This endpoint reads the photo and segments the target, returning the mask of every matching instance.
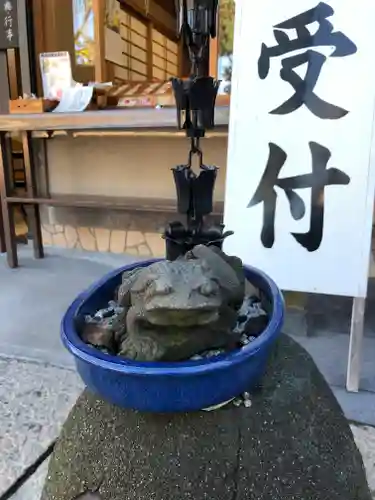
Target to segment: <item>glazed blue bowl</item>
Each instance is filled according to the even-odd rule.
[[[111,272],[77,297],[64,315],[61,326],[61,335],[63,343],[74,357],[78,372],[88,388],[109,402],[122,407],[154,412],[179,412],[199,410],[222,403],[249,390],[259,383],[265,369],[270,349],[281,332],[284,315],[284,303],[282,294],[276,285],[266,274],[252,267],[244,267],[247,280],[260,289],[269,310],[270,318],[268,325],[264,331],[257,339],[241,349],[223,354],[210,359],[179,362],[137,362],[106,354],[84,343],[77,332],[77,326],[85,315],[93,315],[98,309],[106,307],[109,300],[113,299],[115,289],[121,282],[122,272],[141,266],[146,266],[158,260],[154,259],[131,264]]]

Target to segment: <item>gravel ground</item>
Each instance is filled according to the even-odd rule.
[[[47,447],[58,434],[62,424],[65,420],[69,411],[82,389],[82,385],[76,373],[72,371],[47,365],[0,358],[0,495]],[[363,456],[369,483],[375,499],[375,428],[360,426],[352,424],[351,428],[358,446]],[[47,462],[38,471],[12,499],[16,500],[38,500],[47,470]]]

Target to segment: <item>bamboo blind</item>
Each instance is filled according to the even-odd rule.
[[[141,21],[124,11],[121,11],[120,18],[120,34],[123,45],[123,65],[114,65],[114,78],[115,82],[130,81],[142,81],[147,79],[147,25]]]
[[[152,66],[153,78],[160,80],[167,80],[171,77],[178,76],[178,44],[169,39],[154,28],[152,31]]]
[[[152,79],[161,81],[165,81],[172,77],[178,76],[178,44],[164,35],[154,28],[148,29],[147,22],[144,22],[126,11],[122,9],[120,12],[120,34],[122,46],[122,56],[121,61],[115,63],[111,62],[113,74],[113,80],[115,84],[121,84],[128,81],[136,81],[138,82]],[[152,66],[152,74],[149,73]]]

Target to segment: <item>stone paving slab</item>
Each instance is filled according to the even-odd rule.
[[[331,386],[336,398],[343,409],[346,417],[349,421],[353,421],[363,425],[369,425],[375,428],[375,393],[373,392],[360,391],[359,393],[350,393],[341,387],[333,387]]]
[[[8,359],[0,359],[0,494],[30,465],[35,461],[38,457],[58,435],[62,424],[82,389],[82,384],[75,372],[43,364],[29,363]],[[33,479],[33,485],[28,488],[29,492],[18,500],[36,500],[33,490],[39,489],[41,480]]]
[[[335,334],[326,332],[316,337],[292,337],[297,341],[308,351],[315,361],[318,367],[325,377],[331,387],[345,387],[346,383],[346,376],[349,347],[349,336],[342,334]],[[374,365],[375,355],[375,338],[366,336],[363,340],[363,347],[361,359],[361,379],[360,384],[361,390],[375,393],[375,369]],[[375,401],[375,394],[373,394],[374,399]]]
[[[40,500],[45,480],[47,476],[48,470],[48,466],[49,460],[46,460],[43,464],[33,476],[22,486],[12,498],[11,500]]]
[[[370,488],[375,500],[375,427],[351,425],[351,428],[357,445],[362,455],[364,463],[366,469],[367,477]]]

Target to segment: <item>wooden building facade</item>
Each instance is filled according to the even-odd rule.
[[[110,111],[82,112],[82,126],[77,127],[77,117],[73,115],[37,116],[15,117],[0,115],[0,130],[11,132],[13,150],[17,154],[22,178],[22,152],[32,153],[35,184],[31,201],[24,204],[31,220],[39,220],[43,244],[96,251],[106,251],[144,256],[163,256],[165,242],[159,237],[165,226],[176,217],[176,197],[171,168],[187,161],[189,146],[184,134],[176,129],[176,112],[172,109],[150,109],[146,110],[127,109]],[[163,82],[174,76],[187,77],[190,67],[186,51],[178,39],[174,0],[15,0],[26,7],[24,23],[27,27],[28,37],[23,34],[19,49],[7,52],[10,97],[15,98],[23,92],[34,92],[41,97],[42,89],[39,65],[39,53],[68,51],[71,57],[73,78],[78,82]],[[227,143],[228,106],[221,106],[217,111],[218,127],[208,134],[204,142],[204,162],[220,166],[215,195],[215,218],[221,218],[224,197]],[[219,31],[224,38],[213,41],[207,54],[207,75],[220,76],[219,54],[230,63],[230,52],[233,0],[221,0],[224,22]],[[22,205],[22,181],[14,200],[10,202],[10,211]]]

